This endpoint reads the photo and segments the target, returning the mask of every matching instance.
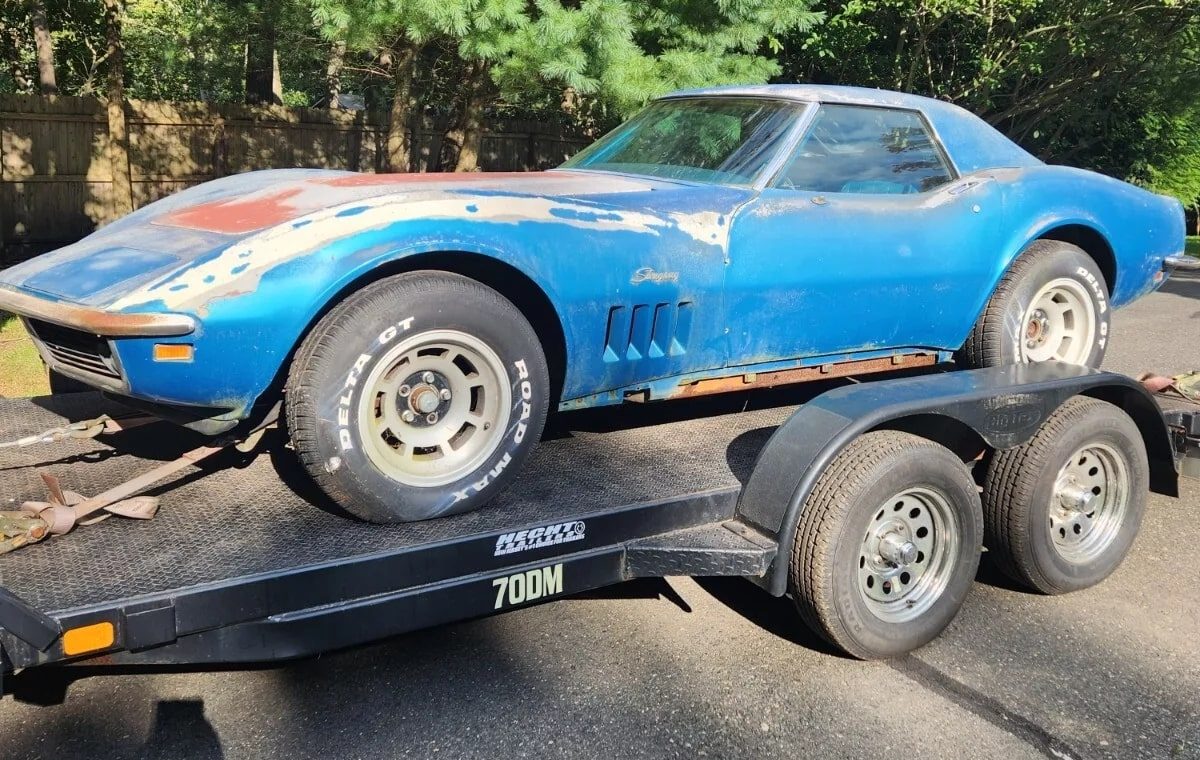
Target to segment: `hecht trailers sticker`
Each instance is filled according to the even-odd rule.
[[[497,538],[494,557],[582,540],[585,536],[585,523],[581,521],[572,521],[504,534]]]

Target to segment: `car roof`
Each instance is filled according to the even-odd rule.
[[[925,115],[960,173],[968,173],[987,169],[1038,166],[1041,162],[976,115],[952,103],[918,95],[864,87],[803,84],[769,84],[761,85],[711,87],[672,92],[659,99],[705,96],[732,96],[782,98],[806,102],[887,107],[917,110]]]

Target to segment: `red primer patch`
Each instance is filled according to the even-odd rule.
[[[300,193],[302,188],[293,188],[256,198],[237,198],[200,204],[174,212],[156,221],[160,224],[206,231],[233,234],[244,234],[279,224],[294,218],[301,212],[286,201]]]

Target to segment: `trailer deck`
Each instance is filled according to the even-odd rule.
[[[276,429],[249,455],[229,447],[149,491],[163,500],[158,516],[148,522],[115,517],[0,556],[0,673],[57,662],[200,664],[280,660],[309,655],[438,624],[497,612],[635,578],[670,575],[726,575],[750,578],[777,595],[783,593],[800,511],[816,478],[847,442],[885,422],[899,431],[921,430],[968,461],[986,446],[1005,449],[1025,442],[1065,400],[1083,392],[1105,398],[1137,420],[1150,461],[1150,489],[1174,495],[1178,463],[1195,457],[1198,423],[1194,414],[1165,425],[1160,409],[1139,385],[1124,377],[1071,366],[1026,365],[969,372],[931,373],[832,389],[809,387],[688,401],[671,405],[563,415],[508,490],[483,510],[425,522],[394,525],[366,524],[341,513],[311,483]],[[64,489],[91,496],[181,455],[202,441],[170,424],[156,423],[100,438],[0,450],[0,509],[46,498],[39,471],[55,474]],[[122,409],[94,393],[0,401],[0,442]]]
[[[251,456],[230,448],[148,492],[163,498],[158,516],[148,522],[114,518],[0,557],[0,585],[29,607],[69,626],[112,614],[117,607],[125,619],[116,623],[127,648],[154,646],[217,627],[430,584],[472,571],[482,573],[574,549],[556,544],[498,553],[497,540],[507,534],[568,521],[585,523],[586,536],[574,539],[580,552],[699,526],[716,526],[732,516],[737,496],[761,446],[794,406],[777,406],[746,412],[729,404],[707,404],[712,416],[609,431],[599,414],[578,429],[553,432],[510,488],[487,509],[422,523],[374,526],[343,515],[314,487],[287,449],[268,440]],[[19,449],[0,449],[0,505],[11,510],[24,501],[46,498],[39,470],[57,474],[64,488],[91,496],[199,444],[201,440],[170,424],[155,424],[108,436]],[[94,393],[0,401],[0,441],[122,408]],[[728,532],[675,538],[676,544],[705,545],[736,563],[745,542]],[[10,666],[32,665],[42,656],[8,639]],[[675,562],[667,538],[664,547],[648,547],[642,561]],[[589,587],[582,575],[574,574],[563,592]],[[409,625],[387,626],[395,632],[430,623],[418,613]],[[751,557],[749,569],[766,568],[759,558]],[[623,558],[618,572],[633,577]],[[333,643],[354,643],[352,634]]]

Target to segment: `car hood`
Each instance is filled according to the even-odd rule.
[[[73,244],[0,272],[0,283],[60,300],[116,310],[189,308],[202,292],[221,287],[247,273],[277,265],[346,236],[408,220],[473,219],[516,222],[537,219],[581,225],[626,228],[667,223],[688,224],[689,219],[666,220],[644,211],[647,191],[678,186],[674,183],[608,174],[556,170],[532,173],[410,174],[368,174],[322,170],[274,170],[237,175],[199,185],[149,205]]]

